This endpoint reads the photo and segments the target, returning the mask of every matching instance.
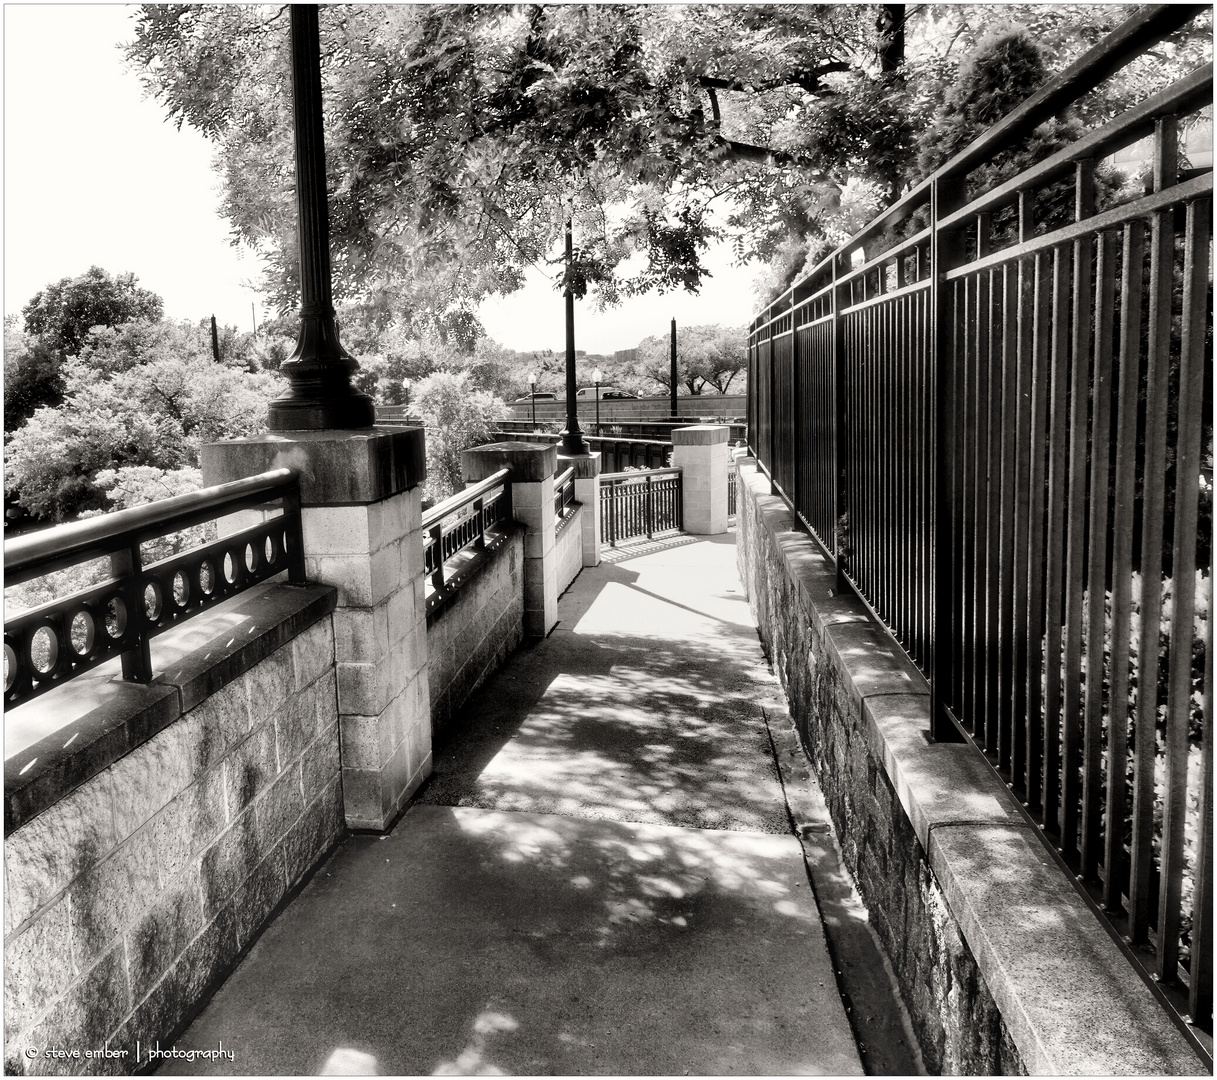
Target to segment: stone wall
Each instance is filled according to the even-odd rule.
[[[431,698],[432,733],[441,732],[467,698],[517,648],[523,637],[523,529],[511,530],[503,545],[489,556],[458,589],[454,596],[427,621],[428,678]]]
[[[555,541],[555,555],[557,562],[557,590],[559,595],[566,591],[579,573],[584,563],[583,556],[583,517],[585,510],[583,506],[576,504],[568,518],[562,522]]]
[[[737,547],[741,580],[812,767],[823,790],[844,856],[900,984],[929,1072],[953,1074],[1189,1074],[1206,1070],[1032,831],[1010,793],[970,744],[930,742],[928,685],[855,596],[836,593],[834,569],[753,465],[740,464]]]
[[[6,805],[5,878],[5,1064],[7,1073],[128,1073],[134,1071],[136,1047],[168,1041],[251,943],[279,904],[331,848],[343,831],[331,589],[278,586],[260,597],[243,594],[237,607],[248,614],[234,640],[231,628],[166,669],[155,700],[172,706],[155,710],[161,728],[84,779],[40,810],[26,803]],[[113,750],[116,732],[134,744],[151,712],[137,710],[121,724],[105,719],[107,735],[89,745]],[[71,735],[66,728],[24,754],[29,763],[7,762],[28,772]],[[97,733],[97,716],[73,725],[84,742]],[[209,614],[182,627],[197,641]],[[77,1052],[75,1060],[47,1058],[49,1047]],[[301,616],[300,597],[324,596]],[[278,620],[283,603],[298,608],[287,623]],[[119,682],[116,694],[151,691]],[[117,1056],[102,1060],[85,1055],[107,1049]],[[10,832],[10,813],[22,819]]]
[[[625,422],[640,420],[667,420],[671,414],[671,399],[667,395],[638,398],[602,400],[600,404],[600,422],[604,427],[616,421]],[[742,416],[746,413],[746,394],[719,395],[708,394],[704,395],[682,395],[678,397],[679,418],[704,418],[713,419]],[[538,422],[564,421],[566,416],[565,401],[537,401],[535,410]],[[596,404],[593,396],[578,400],[578,416],[585,431],[594,431],[596,418]],[[530,420],[533,414],[532,402],[527,400],[510,404],[512,419]]]

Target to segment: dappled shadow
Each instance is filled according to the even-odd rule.
[[[189,1046],[223,1043],[236,1051],[232,1071],[314,1073],[341,1047],[359,1047],[386,1074],[855,1074],[859,1068],[794,838],[444,807],[414,806],[387,839],[352,837],[274,925],[189,1033]]]
[[[585,570],[559,606],[559,629],[543,642],[520,650],[462,709],[435,748],[433,776],[418,798],[426,803],[566,814],[701,827],[780,832],[789,829],[757,690],[769,681],[734,571],[721,549],[683,566],[688,548],[663,557]]]
[[[791,833],[760,701],[773,690],[735,575],[733,550],[701,541],[583,572],[559,604],[559,628],[542,642],[523,648],[468,701],[434,749],[434,773],[389,837],[351,837],[278,919],[187,1035],[192,1045],[235,1045],[239,1072],[314,1073],[341,1048],[360,1048],[385,1074],[840,1074],[861,1072],[796,839]]]

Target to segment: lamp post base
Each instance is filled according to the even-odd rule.
[[[312,431],[334,429],[345,430],[369,428],[375,424],[375,409],[371,398],[363,394],[355,394],[350,396],[329,401],[278,399],[271,402],[268,411],[267,427],[269,431]]]
[[[558,446],[558,454],[566,456],[586,456],[592,451],[584,439],[581,429],[576,424],[573,428],[569,427],[561,433],[561,437]]]

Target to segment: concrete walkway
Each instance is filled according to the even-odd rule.
[[[859,1074],[862,1068],[774,761],[773,746],[760,703],[775,693],[735,571],[734,535],[706,539],[679,537],[614,553],[599,569],[585,570],[559,604],[559,627],[544,642],[525,648],[466,706],[455,737],[437,746],[434,775],[388,837],[360,835],[346,841],[268,929],[182,1038],[178,1050],[231,1049],[234,1060],[168,1062],[162,1072],[256,1074]]]

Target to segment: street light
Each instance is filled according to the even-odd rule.
[[[536,429],[536,387],[537,377],[535,373],[530,373],[529,380],[532,408],[532,427],[535,434]]]
[[[598,368],[593,371],[592,376],[595,388],[596,410],[596,431],[598,437],[601,434],[600,423],[600,385],[602,378],[602,373]]]
[[[402,378],[401,384],[403,395],[403,419],[408,418],[410,399],[409,395],[410,389],[410,382],[409,378]]]

